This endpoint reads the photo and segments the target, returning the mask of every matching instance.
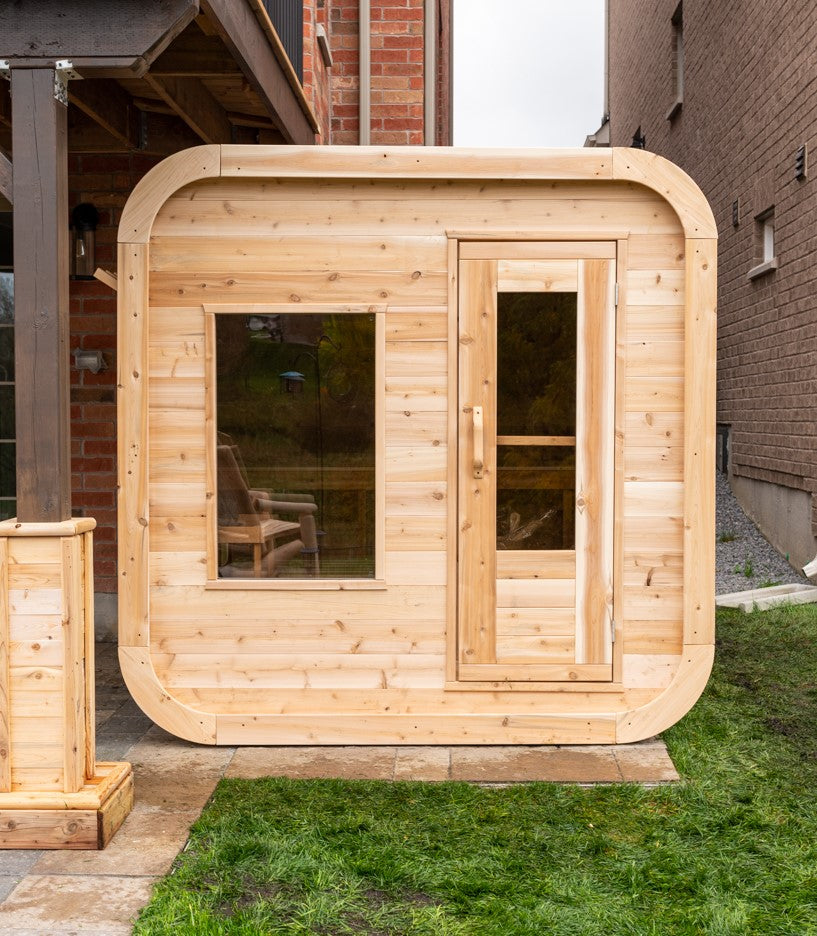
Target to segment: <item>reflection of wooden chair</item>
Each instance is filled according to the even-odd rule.
[[[316,504],[303,497],[299,500],[275,499],[265,492],[249,489],[246,476],[239,463],[235,446],[224,444],[217,444],[218,497],[218,543],[228,548],[228,564],[220,570],[222,576],[237,576],[243,573],[229,564],[229,554],[233,547],[244,547],[251,551],[254,577],[274,577],[285,562],[300,554],[313,556],[317,571],[317,537],[315,520]],[[279,514],[297,514],[297,522],[279,519]],[[275,541],[297,532],[300,536],[280,543]]]

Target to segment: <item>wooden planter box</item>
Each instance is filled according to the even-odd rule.
[[[640,150],[524,151],[204,146],[165,159],[136,186],[119,226],[120,658],[130,691],[147,714],[173,734],[208,744],[624,743],[649,736],[674,723],[690,708],[706,684],[713,656],[716,225],[702,193],[678,167]],[[277,512],[283,505],[269,494],[267,512],[256,522],[287,524],[306,543],[305,517],[317,510],[320,541],[312,570],[296,577],[270,570],[276,560],[271,526],[253,534],[261,537],[252,567],[229,566],[242,526],[220,520],[225,443],[218,382],[227,362],[220,360],[219,329],[233,315],[277,342],[298,316],[358,316],[371,322],[372,464],[366,469],[323,471],[321,498],[337,484],[364,491],[354,514],[369,549],[367,574],[333,577],[327,573],[320,509],[301,504],[299,521]],[[506,388],[514,371],[505,345],[541,309],[577,334],[567,384],[576,418],[566,431],[503,429]],[[549,514],[560,517],[560,538],[528,550],[528,526],[536,535]],[[309,353],[318,367],[331,339],[320,332]],[[296,367],[281,375],[288,392],[307,379]],[[552,373],[552,342],[541,340],[543,372]],[[294,475],[287,491],[310,486],[310,469]],[[528,523],[527,506],[539,496],[548,507]]]

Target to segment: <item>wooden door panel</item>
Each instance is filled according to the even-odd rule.
[[[490,258],[490,244],[472,252],[481,259],[460,260],[459,397],[459,451],[458,675],[461,680],[520,681],[602,681],[611,679],[612,535],[615,360],[614,263],[603,250],[590,255],[601,259],[571,259],[557,250],[558,261],[526,244],[524,259]],[[549,300],[559,306],[542,306],[540,300],[526,297],[522,321],[532,323],[528,309],[535,315],[563,315],[575,308],[575,428],[564,425],[553,434],[524,434],[530,427],[518,419],[497,438],[499,340],[521,341],[520,335],[502,332],[497,293],[572,293],[576,300]],[[533,537],[520,514],[538,510],[540,527],[552,511],[542,512],[541,505],[553,504],[562,525]],[[523,504],[503,526],[501,541],[497,531],[498,487],[512,510]],[[536,447],[575,453],[575,469],[541,467],[573,464],[562,455],[553,463],[535,452]],[[519,320],[517,312],[502,312],[511,330]],[[499,469],[497,443],[504,447],[502,464],[517,467]],[[538,368],[529,358],[528,371],[538,378]],[[538,548],[538,543],[549,544],[556,535],[556,548]],[[515,356],[510,367],[509,374],[518,367]],[[542,496],[537,509],[529,506]]]

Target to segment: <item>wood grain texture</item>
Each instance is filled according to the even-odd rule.
[[[121,538],[141,555],[144,592],[137,585],[122,652],[136,698],[169,730],[210,743],[257,742],[412,743],[496,743],[521,738],[614,739],[616,718],[632,717],[662,694],[669,708],[684,667],[682,629],[686,601],[689,443],[690,297],[689,249],[682,228],[696,212],[693,190],[669,197],[659,183],[672,177],[651,161],[638,178],[611,181],[613,153],[547,155],[535,166],[529,154],[459,154],[457,171],[450,171],[457,151],[329,151],[223,148],[225,177],[169,185],[134,280],[119,278],[127,309],[144,308],[148,271],[157,304],[148,323],[121,319],[124,362],[135,337],[141,366],[151,368],[148,388],[127,376],[126,390],[150,416],[119,422],[150,451],[150,486],[131,477],[128,493],[142,508],[129,514],[133,529]],[[618,267],[620,311],[601,328],[619,379],[608,391],[615,408],[602,441],[614,450],[613,473],[602,485],[615,501],[615,679],[610,683],[610,662],[575,664],[575,571],[565,558],[500,554],[491,579],[498,601],[486,664],[458,663],[456,623],[464,593],[457,549],[465,487],[458,474],[471,458],[463,384],[468,366],[457,318],[463,289],[458,268],[499,258],[508,284],[528,287],[545,269],[537,264],[578,259],[585,270]],[[382,413],[381,551],[378,581],[365,591],[331,581],[325,590],[218,587],[207,573],[206,505],[214,484],[207,468],[213,406],[205,391],[204,312],[200,293],[207,294],[206,309],[277,314],[295,305],[301,312],[375,311],[383,324]],[[58,598],[44,587],[39,609],[20,587],[9,590],[10,618],[22,641]],[[27,650],[15,684],[63,689],[57,672]],[[21,783],[50,770],[35,750],[15,775]],[[601,175],[581,176],[583,161],[601,160]],[[487,512],[481,527],[492,537],[495,517]],[[149,538],[150,560],[139,551]],[[678,201],[692,205],[681,218]]]
[[[153,223],[157,213],[171,195],[190,182],[218,175],[220,171],[221,149],[218,145],[207,145],[184,150],[170,156],[149,172],[138,182],[130,196],[121,215],[118,237],[119,244],[146,244],[150,236]],[[122,268],[120,264],[118,273],[121,277]]]
[[[10,611],[8,602],[9,582],[8,570],[9,564],[8,538],[0,537],[0,793],[8,792],[11,788],[11,760],[10,737],[11,708],[9,658],[9,648],[11,633]]]
[[[611,630],[613,603],[613,510],[615,493],[614,453],[615,399],[615,319],[614,296],[615,266],[612,261],[584,260],[579,263],[580,288],[577,307],[577,331],[579,342],[577,355],[576,464],[576,664],[612,664]]]
[[[335,146],[325,152],[313,147],[265,147],[226,145],[222,147],[222,175],[226,177],[259,178],[310,178],[314,176],[325,178],[400,178],[453,179],[467,178],[488,179],[610,179],[612,175],[612,151],[590,153],[587,149],[530,149],[512,152],[491,149],[461,150],[446,147],[398,148]]]
[[[119,660],[124,680],[134,699],[143,711],[158,725],[178,737],[204,744],[215,744],[215,716],[194,711],[176,700],[157,679],[148,647],[127,647],[119,646]]]
[[[148,330],[147,273],[148,249],[138,244],[120,244],[118,267],[123,286],[118,293],[118,377],[117,390],[118,458],[119,486],[117,500],[119,533],[118,552],[119,640],[121,646],[146,646],[149,632],[147,567],[148,549],[148,373]]]
[[[16,68],[11,90],[13,112],[12,141],[15,163],[13,179],[14,312],[16,444],[16,511],[23,522],[58,522],[71,517],[70,414],[68,265],[70,251],[68,226],[67,107],[54,97],[54,68]]]
[[[473,408],[480,405],[484,412],[484,444],[486,454],[495,452],[496,424],[496,348],[497,312],[496,308],[497,270],[494,261],[461,261],[459,270],[460,282],[459,302],[460,314],[459,343],[459,428],[460,448],[459,473],[459,648],[458,657],[461,664],[490,664],[496,661],[495,618],[498,599],[496,581],[496,515],[495,460],[492,454],[484,467],[484,477],[474,478],[474,441]]]
[[[715,558],[715,396],[716,339],[716,279],[717,247],[714,240],[695,240],[688,243],[686,274],[687,307],[686,318],[685,439],[684,466],[684,638],[687,645],[708,645],[714,643],[714,607],[711,597],[714,590]]]
[[[651,701],[629,712],[620,714],[616,718],[616,743],[630,743],[656,735],[679,720],[693,705],[705,687],[711,670],[714,657],[714,646],[701,644],[687,646],[669,686]]]
[[[631,148],[614,148],[611,152],[613,164],[613,177],[618,180],[634,181],[646,186],[659,194],[672,205],[680,220],[687,238],[717,238],[717,230],[714,217],[707,201],[694,181],[676,165],[655,154]]]

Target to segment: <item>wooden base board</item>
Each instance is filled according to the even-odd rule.
[[[52,792],[22,791],[0,794],[0,848],[15,849],[104,849],[133,807],[133,777],[130,763],[98,763],[95,767],[95,777],[76,793],[62,794]]]

